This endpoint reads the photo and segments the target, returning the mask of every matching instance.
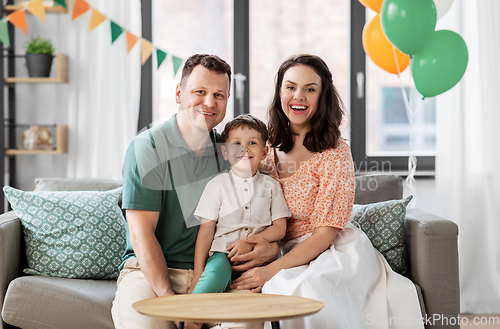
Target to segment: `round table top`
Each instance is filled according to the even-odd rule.
[[[244,292],[230,293],[192,294],[185,294],[153,298],[140,301],[133,304],[134,309],[143,314],[168,320],[177,321],[204,322],[234,322],[275,321],[314,314],[323,308],[324,304],[316,300],[295,296],[291,296]]]

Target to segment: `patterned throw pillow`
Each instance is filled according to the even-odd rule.
[[[100,279],[110,279],[117,278],[122,255],[126,246],[126,223],[121,210],[117,205],[122,192],[122,187],[108,191],[61,191],[25,192],[5,185],[4,191],[12,207],[22,223],[26,245],[26,251],[29,268],[23,270],[27,274],[71,278]]]
[[[413,197],[410,196],[402,200],[393,200],[363,205],[354,204],[351,218],[353,223],[358,223],[361,230],[365,233],[372,243],[375,248],[383,255],[393,270],[398,273],[405,274],[407,267],[404,221],[406,214],[406,207]]]

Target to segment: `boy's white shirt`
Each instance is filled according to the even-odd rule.
[[[291,216],[279,182],[269,176],[260,174],[259,170],[252,178],[241,178],[230,171],[227,173],[223,173],[215,177],[207,184],[193,215],[199,220],[203,218],[217,221],[213,242],[210,251],[210,256],[215,252],[221,252],[228,253],[227,249],[232,243],[260,232],[272,224],[272,221],[283,217],[287,218]]]

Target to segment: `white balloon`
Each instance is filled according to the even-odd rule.
[[[448,11],[451,6],[453,2],[453,0],[434,0],[435,5],[437,13],[437,18],[438,20]]]

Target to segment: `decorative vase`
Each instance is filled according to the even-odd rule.
[[[26,54],[25,56],[27,65],[28,73],[30,77],[49,77],[50,72],[53,59],[53,55],[45,54]]]

